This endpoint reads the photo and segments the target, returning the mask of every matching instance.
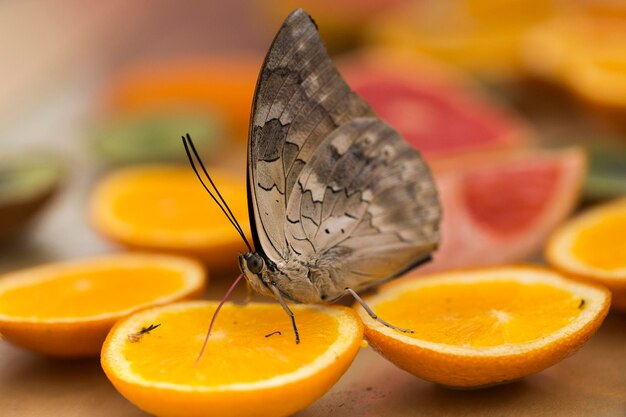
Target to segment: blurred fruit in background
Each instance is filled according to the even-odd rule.
[[[547,242],[545,249],[545,257],[553,267],[578,278],[602,284],[610,289],[613,295],[612,307],[622,311],[626,311],[626,198],[622,198],[584,211],[576,217],[570,220],[558,229]]]
[[[548,234],[570,214],[577,204],[585,173],[585,155],[580,148],[557,150],[546,150],[529,148],[494,152],[486,152],[433,161],[432,166],[443,207],[442,236],[440,248],[434,256],[434,262],[422,270],[441,270],[454,267],[479,266],[518,261],[537,254]]]
[[[202,155],[206,155],[210,158],[216,149],[220,138],[224,135],[218,121],[209,114],[190,111],[168,111],[153,112],[127,114],[101,121],[99,126],[94,128],[93,137],[93,148],[96,154],[108,164],[115,165],[150,162],[186,161],[187,157],[181,143],[180,136],[187,133],[191,135],[198,150]]]
[[[584,192],[585,198],[593,201],[597,201],[614,198],[621,196],[626,196],[626,141],[615,139],[611,140],[607,139],[603,140],[594,138],[590,138],[585,145],[589,156],[589,172],[586,180]]]
[[[220,120],[225,129],[226,137],[246,142],[253,93],[262,60],[262,56],[250,55],[216,55],[172,61],[167,60],[134,65],[123,70],[113,76],[105,89],[104,108],[110,114],[127,116],[137,113],[144,114],[150,111],[156,111],[159,115],[168,112],[180,115],[190,112],[194,117],[203,113],[211,120],[216,121]]]
[[[22,232],[33,220],[36,216],[47,204],[60,187],[62,179],[62,163],[60,159],[50,154],[30,152],[28,153],[15,154],[5,153],[0,160],[0,241],[8,239]]]
[[[523,69],[520,50],[523,38],[527,30],[551,15],[553,11],[552,2],[541,0],[514,0],[505,2],[494,0],[444,0],[435,2],[421,1],[411,2],[402,7],[392,9],[373,20],[368,30],[367,40],[375,44],[381,44],[416,52],[429,54],[488,78],[505,79],[515,78],[523,74]]]
[[[341,60],[340,69],[350,86],[369,103],[377,114],[400,132],[406,140],[427,157],[432,158],[467,152],[520,146],[529,142],[528,128],[520,118],[500,106],[484,94],[466,75],[446,65],[423,56],[386,49],[369,49],[346,57]]]
[[[97,184],[90,199],[89,216],[93,227],[104,236],[126,247],[151,251],[175,253],[195,256],[205,261],[212,267],[236,264],[237,253],[246,249],[240,236],[199,182],[191,168],[183,166],[152,165],[121,169],[110,173]],[[210,168],[213,180],[247,235],[249,230],[245,170],[236,176],[226,171]]]
[[[69,358],[73,357],[98,356],[108,332],[117,320],[135,311],[162,304],[199,297],[206,286],[206,274],[199,262],[185,258],[159,255],[135,254],[117,254],[94,258],[46,264],[0,275],[0,330],[4,338],[19,346],[41,354]]]
[[[493,100],[464,74],[441,63],[415,54],[384,49],[370,50],[344,57],[340,67],[351,87],[369,102],[378,115],[395,127],[431,164],[443,203],[442,244],[435,256],[435,262],[424,269],[436,270],[519,261],[538,252],[546,235],[567,216],[576,205],[585,175],[585,156],[580,149],[556,150],[552,151],[537,149],[533,131],[522,119]]]
[[[287,0],[254,1],[260,12],[269,17],[268,25],[272,31],[297,7],[301,7],[314,18],[326,46],[331,53],[341,52],[357,46],[363,42],[363,35],[369,21],[385,11],[412,2],[408,0],[346,0],[342,1],[324,0],[306,0],[295,3]]]
[[[568,2],[562,4],[553,18],[530,31],[525,41],[524,50],[525,63],[529,71],[566,86],[588,102],[611,109],[626,109],[626,5],[620,2],[608,1],[586,1],[572,4]]]

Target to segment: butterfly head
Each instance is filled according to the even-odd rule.
[[[264,279],[267,271],[267,265],[264,257],[257,253],[253,252],[239,253],[239,263],[240,269],[245,276],[246,279],[253,289],[262,294],[271,294]]]

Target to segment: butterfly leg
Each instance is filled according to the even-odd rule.
[[[300,344],[300,339],[298,330],[296,324],[294,315],[282,297],[281,293],[276,286],[272,284],[269,286],[278,300],[282,307],[289,316],[291,320],[293,329],[295,336],[296,344]]]
[[[374,313],[374,312],[356,292],[352,288],[346,287],[345,291],[354,297],[354,298],[366,311],[373,319],[390,328],[401,332],[408,333],[413,333],[413,330],[410,329],[400,328],[384,320]]]

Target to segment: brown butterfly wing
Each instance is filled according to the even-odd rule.
[[[398,275],[428,258],[438,245],[439,235],[440,206],[434,183],[428,168],[417,152],[393,129],[381,120],[371,117],[354,119],[337,128],[322,141],[301,172],[287,204],[286,238],[289,246],[311,270],[312,277],[329,276],[332,283],[325,291],[329,301],[343,294],[344,288],[363,289]]]
[[[373,112],[366,103],[351,90],[342,78],[331,61],[321,41],[315,24],[308,14],[299,9],[293,12],[282,25],[267,55],[258,80],[252,110],[248,154],[248,181],[249,205],[256,250],[263,251],[270,260],[276,261],[287,258],[290,250],[285,235],[285,223],[288,201],[301,172],[322,141],[333,131],[356,117],[373,116]]]

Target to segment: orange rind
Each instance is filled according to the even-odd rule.
[[[546,258],[551,265],[565,273],[584,279],[603,284],[611,290],[613,295],[613,301],[612,306],[616,309],[626,311],[626,199],[620,199],[585,211],[556,230],[547,243],[545,253]]]
[[[453,271],[418,277],[408,277],[383,286],[378,293],[364,299],[379,316],[399,327],[412,329],[414,333],[403,333],[389,328],[372,319],[360,306],[356,308],[365,325],[365,334],[370,346],[401,368],[421,378],[447,386],[473,388],[508,382],[535,373],[555,364],[580,348],[598,329],[607,313],[610,302],[610,294],[606,289],[567,279],[558,273],[544,268],[525,266],[505,266],[481,269]]]
[[[29,350],[46,355],[65,357],[97,356],[108,332],[117,320],[139,309],[199,296],[205,287],[206,276],[202,266],[196,261],[179,257],[142,254],[119,254],[95,258],[49,264],[0,275],[0,332],[6,340]]]

